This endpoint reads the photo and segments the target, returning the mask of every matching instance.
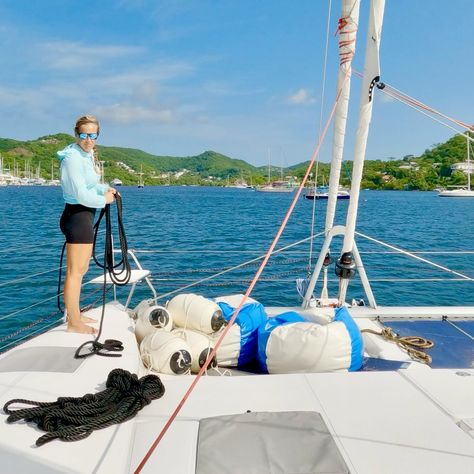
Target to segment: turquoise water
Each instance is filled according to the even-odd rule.
[[[122,187],[125,227],[130,248],[140,250],[138,256],[144,267],[153,271],[154,284],[159,294],[165,294],[189,283],[263,254],[270,244],[292,199],[292,194],[266,194],[243,189],[192,187]],[[58,224],[63,205],[60,187],[2,187],[0,191],[1,214],[0,227],[0,337],[54,312],[59,256],[63,240]],[[358,219],[358,232],[411,251],[455,252],[447,255],[436,253],[422,256],[473,278],[472,255],[454,253],[464,250],[474,250],[474,199],[438,198],[437,193],[362,191]],[[459,278],[403,256],[384,253],[389,250],[359,238],[357,242],[377,301],[380,305],[474,305],[474,283],[458,281],[387,281],[411,278],[434,279]],[[271,260],[252,296],[267,305],[290,305],[299,304],[294,279],[307,275],[309,244],[304,243]],[[244,291],[257,268],[254,264],[199,285],[190,290],[210,297]],[[277,248],[310,236],[312,202],[301,197]],[[315,232],[322,230],[326,203],[317,201]],[[365,298],[357,278],[350,286],[348,298]],[[336,222],[342,224],[349,203],[340,201]],[[99,288],[84,288],[83,304],[95,300],[100,294],[88,295]],[[52,299],[6,318],[9,314],[48,298]],[[86,280],[99,274],[100,270],[92,265]],[[334,270],[330,269],[330,290],[335,291]],[[134,303],[150,295],[141,288]],[[341,239],[337,238],[333,250],[334,256],[340,251]],[[314,252],[321,246],[321,239],[316,239]]]

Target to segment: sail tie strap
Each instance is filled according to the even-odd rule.
[[[370,329],[362,329],[361,332],[374,334],[380,336],[386,340],[396,343],[401,348],[406,351],[409,356],[414,360],[425,364],[430,365],[432,361],[432,357],[420,349],[429,349],[434,346],[434,342],[425,338],[418,336],[399,336],[389,327],[384,327],[380,332]]]
[[[35,423],[39,429],[48,432],[36,440],[36,445],[40,446],[57,438],[63,441],[77,441],[88,437],[93,431],[126,421],[132,418],[145,406],[150,404],[152,400],[162,397],[165,391],[164,387],[159,377],[155,375],[148,375],[138,379],[137,375],[122,369],[114,369],[109,373],[106,383],[106,389],[95,394],[87,394],[82,397],[60,397],[54,402],[40,402],[22,399],[14,399],[7,402],[2,409],[8,414],[7,422],[11,423],[21,420]],[[32,405],[32,408],[21,408],[13,410],[9,407],[13,404],[19,404]]]

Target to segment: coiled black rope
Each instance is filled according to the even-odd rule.
[[[115,199],[117,214],[117,223],[121,258],[117,264],[114,263],[114,255],[112,237],[112,222],[110,210],[110,205],[106,205],[102,210],[94,226],[95,232],[94,231],[93,250],[92,256],[95,262],[99,267],[104,269],[104,276],[108,272],[113,283],[118,286],[125,285],[129,282],[131,274],[130,264],[128,258],[128,245],[123,224],[122,211],[122,199],[120,194],[116,192]],[[105,215],[105,238],[104,263],[101,263],[97,258],[95,253],[98,231],[102,220]]]
[[[96,394],[87,394],[82,397],[59,397],[56,402],[40,402],[22,399],[13,399],[4,404],[3,411],[9,415],[6,422],[11,423],[21,420],[34,423],[43,431],[48,432],[36,440],[36,445],[40,446],[55,439],[66,441],[77,441],[88,437],[93,431],[126,421],[134,417],[141,409],[152,401],[163,396],[165,389],[159,377],[155,375],[148,375],[138,379],[137,375],[122,369],[114,369],[109,373],[106,384],[106,389]],[[10,409],[11,404],[19,404],[34,405],[30,408]]]
[[[96,264],[103,269],[103,293],[102,310],[99,328],[97,335],[94,340],[85,342],[76,350],[74,358],[85,358],[95,354],[110,357],[119,357],[122,355],[112,353],[123,351],[123,346],[121,341],[112,339],[108,339],[101,343],[99,341],[102,331],[105,312],[106,288],[107,284],[106,277],[109,274],[113,284],[120,286],[125,285],[129,282],[131,274],[131,270],[128,258],[128,247],[122,217],[122,200],[120,194],[116,192],[115,199],[117,210],[117,219],[121,258],[117,264],[114,264],[114,255],[112,237],[112,228],[110,210],[110,205],[107,204],[102,210],[97,221],[94,226],[93,257]],[[100,263],[96,257],[95,253],[96,243],[99,227],[104,216],[105,216],[105,237],[104,262]],[[82,349],[91,344],[90,352],[81,353]]]

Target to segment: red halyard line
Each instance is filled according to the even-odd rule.
[[[243,305],[252,291],[268,261],[278,241],[281,236],[305,185],[329,127],[335,112],[342,90],[342,86],[337,95],[334,104],[318,143],[311,159],[304,177],[277,233],[262,262],[246,292],[231,318],[208,357],[188,389],[161,431],[134,472],[134,474],[139,474],[157,446],[160,442],[173,422],[191,393],[206,370],[215,356],[218,348],[229,330],[234,323]],[[346,73],[344,83],[350,75],[350,68]]]

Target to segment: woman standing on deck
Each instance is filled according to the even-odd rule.
[[[80,315],[80,297],[82,278],[87,271],[92,253],[94,232],[93,227],[94,216],[97,208],[102,208],[113,202],[116,191],[108,186],[100,183],[100,177],[94,154],[96,142],[100,132],[99,121],[92,115],[79,117],[74,128],[76,143],[70,145],[57,153],[61,162],[61,184],[66,204],[60,220],[60,227],[66,239],[67,245],[67,267],[64,288],[64,298],[67,321],[67,330],[71,332],[88,333],[96,333],[95,329],[84,323],[96,321]]]

